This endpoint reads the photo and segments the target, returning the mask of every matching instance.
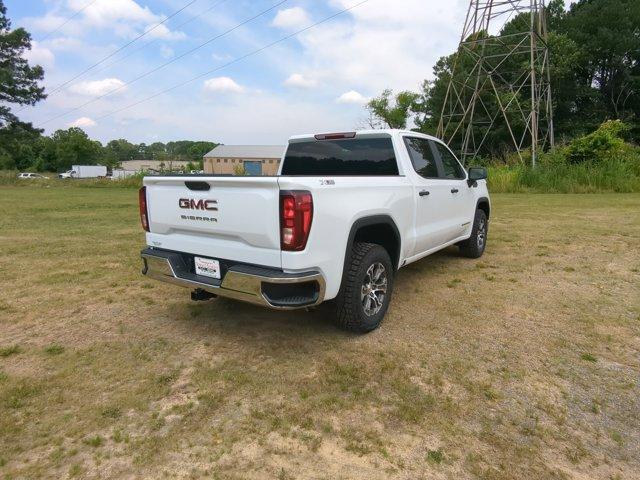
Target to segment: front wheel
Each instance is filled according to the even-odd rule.
[[[353,247],[349,261],[346,266],[342,288],[336,300],[337,309],[336,322],[341,328],[351,331],[362,333],[366,333],[378,328],[384,317],[388,308],[393,288],[393,267],[389,255],[385,249],[379,245],[368,243],[356,243]]]
[[[486,246],[488,231],[488,220],[486,214],[482,209],[477,209],[475,214],[473,228],[469,239],[459,244],[461,254],[469,258],[480,258],[483,254]]]

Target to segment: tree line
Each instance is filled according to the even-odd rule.
[[[202,169],[202,156],[218,145],[214,142],[181,140],[166,143],[156,142],[149,145],[144,143],[134,144],[125,139],[114,139],[104,145],[100,142],[92,139],[80,128],[73,127],[66,130],[58,130],[50,136],[44,136],[35,132],[26,138],[0,134],[0,138],[5,137],[6,142],[0,142],[0,169],[45,171],[49,172],[69,170],[73,164],[95,165],[99,164],[112,168],[118,167],[123,161],[140,159],[161,161],[167,164],[172,161],[190,161],[193,169]]]
[[[563,0],[551,0],[547,6],[548,40],[556,138],[565,143],[594,131],[607,120],[620,120],[630,127],[624,131],[627,139],[638,143],[640,139],[640,0],[580,0],[567,11]],[[454,65],[457,60],[455,75],[462,77],[470,75],[475,61],[462,49],[439,59],[434,68],[434,80],[425,80],[420,91],[404,91],[396,93],[386,90],[367,104],[371,125],[404,128],[413,123],[416,130],[432,135],[436,134],[449,82],[454,74]],[[500,117],[489,132],[490,138],[481,154],[486,157],[506,159],[513,149],[506,123]],[[505,25],[499,34],[527,31],[530,21],[530,13],[520,13]],[[525,66],[506,62],[499,67],[499,73],[507,79]],[[496,102],[495,92],[488,89],[479,94],[488,106]],[[530,98],[529,90],[525,89],[519,93],[520,103],[526,105]],[[479,125],[475,134],[479,139],[484,133]],[[512,92],[504,91],[499,93],[507,98]]]
[[[193,166],[202,168],[202,156],[215,147],[216,143],[208,141],[177,141],[134,144],[125,139],[114,139],[105,144],[89,138],[83,130],[75,127],[58,130],[49,136],[44,136],[43,131],[26,122],[21,121],[11,109],[11,105],[30,106],[46,98],[45,90],[40,84],[45,74],[41,66],[30,66],[24,55],[31,47],[31,35],[23,28],[12,29],[3,0],[0,0],[0,103],[0,169],[50,171],[66,171],[74,164],[98,164],[115,167],[125,160],[144,159],[160,160],[166,163],[179,160],[192,162]]]

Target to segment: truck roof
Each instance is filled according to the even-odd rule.
[[[365,129],[363,130],[354,130],[342,132],[322,132],[290,136],[289,141],[295,141],[313,139],[320,135],[328,135],[344,133],[355,133],[357,138],[358,136],[379,135],[388,134],[392,136],[399,134],[408,134],[436,140],[439,140],[435,137],[411,130],[401,129]]]

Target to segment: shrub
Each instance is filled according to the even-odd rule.
[[[14,185],[19,183],[18,175],[20,172],[13,170],[0,170],[0,185]]]
[[[629,127],[619,120],[604,122],[596,131],[584,136],[575,139],[564,149],[564,154],[570,163],[579,163],[596,160],[601,160],[614,153],[624,148],[626,144],[623,139],[623,135],[629,131]]]
[[[547,152],[541,153],[538,160],[541,167],[553,168],[565,166],[568,162],[563,148],[556,147]]]

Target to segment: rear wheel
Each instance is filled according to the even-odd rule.
[[[365,333],[376,329],[382,321],[388,308],[393,288],[393,267],[389,255],[385,249],[379,245],[368,243],[356,243],[351,252],[350,260],[346,267],[341,291],[336,300],[337,310],[336,322],[340,327],[350,331]]]
[[[488,220],[486,214],[482,209],[477,209],[475,215],[474,222],[471,235],[469,239],[459,244],[461,254],[469,258],[478,258],[482,256],[486,247],[488,231]]]

